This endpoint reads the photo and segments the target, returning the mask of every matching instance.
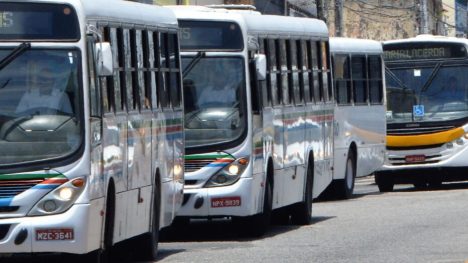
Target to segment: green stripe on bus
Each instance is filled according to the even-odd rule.
[[[52,178],[67,178],[62,174],[58,174],[60,173],[56,174],[0,174],[0,181],[5,180],[23,180],[38,179],[42,179],[47,178],[45,179]]]
[[[231,158],[233,159],[231,155],[225,154],[216,154],[210,153],[208,154],[199,154],[189,155],[185,155],[185,160],[193,160],[210,159],[227,158]]]

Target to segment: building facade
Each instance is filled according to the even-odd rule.
[[[226,4],[239,4],[254,5],[256,9],[264,14],[269,14],[310,17],[318,17],[326,21],[332,36],[336,36],[384,40],[413,37],[420,34],[445,35],[463,37],[467,35],[467,0],[138,0],[142,1],[152,1],[157,4],[166,5],[186,4],[191,5]]]

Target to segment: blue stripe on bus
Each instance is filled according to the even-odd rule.
[[[229,164],[230,163],[211,163],[207,165],[205,166],[207,167],[223,167]]]
[[[39,184],[35,186],[30,189],[53,189],[57,188],[60,184]]]
[[[10,206],[11,202],[12,202],[13,198],[0,198],[0,207],[3,206]]]

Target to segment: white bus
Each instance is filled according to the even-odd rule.
[[[188,218],[230,217],[241,222],[252,235],[262,235],[269,225],[272,211],[276,209],[279,219],[299,224],[311,223],[312,201],[330,184],[332,177],[333,139],[333,101],[327,26],[320,20],[266,15],[262,15],[254,11],[237,11],[204,7],[173,7],[181,28],[181,53],[184,75],[185,121],[186,146],[184,203],[178,215]]]
[[[331,187],[334,197],[343,198],[350,198],[353,192],[355,177],[370,175],[383,165],[385,151],[386,123],[385,119],[386,109],[384,94],[385,87],[384,80],[384,68],[382,60],[383,51],[381,43],[373,40],[338,38],[330,38],[330,50],[332,57],[333,75],[336,103],[334,116],[335,120],[334,157],[334,181]]]
[[[44,1],[0,2],[0,146],[0,253],[25,253],[62,252],[76,254],[87,254],[94,260],[109,259],[114,244],[138,236],[134,252],[146,260],[154,260],[156,256],[159,229],[169,225],[182,202],[184,153],[180,58],[178,51],[178,23],[172,11],[164,8],[122,1]]]
[[[389,41],[383,43],[387,88],[387,154],[384,167],[376,175],[376,181],[381,191],[392,191],[395,183],[412,183],[417,188],[435,187],[446,181],[467,180],[468,136],[468,40],[440,36],[422,35],[417,37],[408,39]]]

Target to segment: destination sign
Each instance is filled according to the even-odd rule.
[[[80,35],[77,17],[74,11],[70,6],[61,4],[14,3],[0,3],[0,39],[13,41],[18,40],[32,41],[35,40],[78,40]]]
[[[243,49],[244,44],[241,30],[238,24],[231,22],[196,21],[182,20],[178,22],[181,29],[179,35],[181,50],[183,51],[200,50],[204,51],[215,50],[228,50],[230,51]]]
[[[463,45],[455,43],[403,43],[399,44],[392,44],[384,45],[384,60],[389,61],[407,60],[424,59],[432,59],[455,58],[462,58],[467,56],[466,48]]]

